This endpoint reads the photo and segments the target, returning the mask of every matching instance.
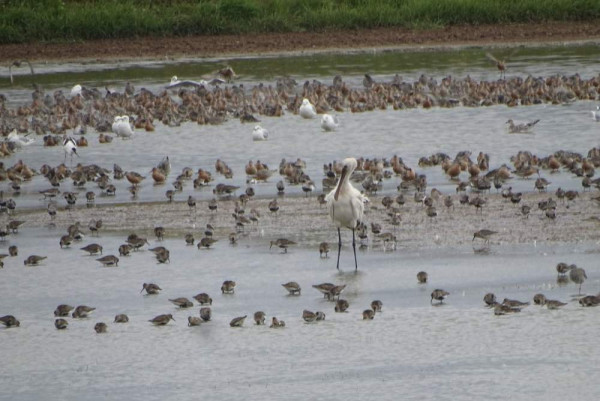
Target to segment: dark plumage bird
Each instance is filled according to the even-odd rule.
[[[438,303],[443,303],[444,299],[449,295],[449,292],[446,291],[441,289],[435,289],[431,294],[431,303],[432,303],[434,299],[438,301],[440,302]]]
[[[20,326],[20,322],[12,315],[7,315],[0,317],[0,323],[4,324],[6,328],[14,327],[18,327]]]

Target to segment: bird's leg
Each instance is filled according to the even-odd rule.
[[[355,230],[353,227],[352,232],[353,236],[352,243],[354,255],[355,261],[355,272],[357,269],[357,261],[356,252],[355,235]]]
[[[338,245],[338,249],[337,266],[338,271],[339,269],[339,264],[341,248],[342,244],[341,239],[341,232],[339,226],[338,228],[338,236],[339,240]]]

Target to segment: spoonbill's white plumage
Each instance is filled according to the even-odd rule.
[[[593,119],[596,121],[600,121],[600,106],[597,106],[596,110],[595,111],[593,110],[591,111]]]
[[[256,125],[254,128],[252,135],[252,139],[255,141],[260,141],[267,140],[269,132],[265,129],[260,126],[261,125]]]
[[[339,263],[341,248],[341,233],[340,229],[344,227],[352,230],[353,237],[352,243],[355,261],[355,269],[357,269],[356,249],[355,240],[355,229],[362,220],[364,211],[364,204],[368,199],[359,192],[349,181],[350,177],[357,166],[357,160],[354,158],[347,158],[342,162],[343,166],[340,178],[335,188],[325,197],[330,217],[338,230],[338,248],[337,269],[339,269]]]
[[[64,139],[63,140],[63,148],[65,155],[65,162],[68,154],[69,155],[71,159],[71,164],[72,162],[73,153],[79,157],[78,153],[77,152],[77,146],[75,140],[71,137],[65,135]]]
[[[17,131],[16,129],[9,133],[7,137],[7,141],[12,143],[18,148],[29,145],[35,141],[33,138],[22,137],[18,135]]]
[[[339,122],[337,116],[333,116],[329,114],[324,114],[321,119],[321,128],[325,131],[335,131],[339,125]]]
[[[82,86],[78,84],[77,84],[73,86],[70,93],[71,98],[73,98],[77,96],[77,95],[81,95],[82,90]]]
[[[312,119],[316,117],[317,113],[315,108],[310,102],[308,99],[304,98],[301,105],[299,109],[299,113],[301,117],[308,119]]]

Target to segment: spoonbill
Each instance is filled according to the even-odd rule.
[[[357,160],[354,158],[345,158],[342,163],[343,166],[340,178],[336,186],[325,198],[330,217],[337,227],[338,233],[338,254],[336,267],[339,271],[339,262],[342,243],[340,229],[343,227],[352,230],[352,243],[355,261],[355,270],[357,270],[356,248],[355,241],[355,229],[362,220],[364,211],[364,203],[369,200],[360,193],[357,189],[353,187],[349,180],[353,172],[357,167]]]

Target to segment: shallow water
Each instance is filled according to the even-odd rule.
[[[247,238],[232,248],[223,237],[211,251],[187,247],[182,239],[167,239],[162,244],[171,250],[171,264],[159,265],[147,249],[122,258],[118,268],[105,268],[78,249],[93,241],[103,244],[106,253],[116,253],[126,233],[107,233],[60,251],[57,243],[65,227],[36,229],[26,227],[0,245],[1,254],[12,244],[19,244],[20,256],[5,259],[5,268],[0,270],[0,315],[13,314],[21,320],[21,328],[0,329],[0,351],[6,362],[0,365],[0,382],[4,387],[0,399],[27,400],[51,397],[58,399],[195,399],[207,395],[215,399],[399,399],[580,399],[596,397],[599,351],[592,343],[600,320],[599,309],[583,309],[574,301],[558,312],[530,306],[515,316],[497,317],[482,304],[486,292],[527,301],[538,291],[567,302],[577,291],[574,284],[557,287],[555,265],[562,260],[585,268],[588,276],[582,291],[595,295],[600,289],[596,244],[493,246],[491,255],[474,255],[472,247],[433,247],[421,251],[359,252],[359,273],[352,272],[351,248],[343,248],[341,274],[335,270],[335,257],[320,260],[315,250],[299,245],[286,254],[268,248],[269,234]],[[579,102],[566,106],[494,107],[340,113],[341,126],[336,133],[322,133],[317,120],[304,120],[290,113],[280,118],[262,118],[261,124],[272,132],[267,142],[251,142],[252,126],[233,120],[219,126],[184,125],[171,129],[158,124],[154,133],[136,132],[135,139],[101,146],[90,132],[90,144],[73,163],[96,163],[111,169],[113,164],[145,174],[167,154],[174,168],[169,181],[185,166],[214,170],[215,159],[222,158],[235,170],[233,180],[215,179],[245,187],[244,163],[258,159],[276,168],[281,158],[307,160],[307,172],[321,190],[322,164],[348,156],[387,157],[397,154],[428,177],[429,186],[453,193],[454,189],[438,168],[416,168],[418,158],[442,151],[452,156],[459,151],[488,152],[492,168],[507,162],[517,150],[528,149],[542,156],[562,148],[583,153],[598,143],[600,125],[591,120],[592,102]],[[337,74],[359,86],[365,71],[387,81],[397,72],[412,81],[421,74],[492,79],[498,76],[479,48],[448,52],[396,53],[228,60],[247,87],[288,74],[299,80],[320,79],[328,82]],[[194,79],[217,68],[223,60],[185,61],[180,63],[44,66],[36,68],[47,90],[69,90],[73,83],[121,89],[126,81],[157,91],[173,75]],[[597,74],[598,47],[559,47],[550,49],[521,49],[512,59],[510,74],[542,75],[579,73],[586,78]],[[198,305],[191,310],[177,310],[167,299],[182,296],[190,298],[201,291],[213,296],[213,321],[194,328],[187,327],[187,315],[198,316]],[[21,159],[33,167],[63,162],[62,148],[42,148],[40,140],[3,161],[8,166]],[[67,331],[54,330],[52,312],[59,303],[98,307],[90,319],[71,320]],[[349,312],[338,315],[311,285],[323,282],[345,283]],[[45,179],[36,176],[16,197],[4,183],[2,189],[17,200],[18,208],[45,207],[37,191],[50,187]],[[23,75],[11,89],[0,79],[0,89],[14,104],[30,100],[29,78]],[[253,325],[250,316],[259,309],[286,321],[287,327],[278,331]],[[532,135],[507,135],[504,123],[510,118],[519,121],[541,120]],[[138,201],[162,200],[170,184],[154,187],[149,176],[142,185]],[[564,172],[550,176],[552,192],[559,186],[580,190],[580,180]],[[308,325],[301,320],[302,309],[321,310],[328,315],[326,321]],[[360,318],[373,299],[383,300],[383,312],[367,323]],[[212,198],[212,187],[193,190],[190,183],[175,199],[184,200],[191,194],[202,199]],[[116,198],[97,198],[98,203],[131,201],[126,181],[119,181]],[[443,307],[430,306],[430,292],[441,287],[452,293]],[[146,321],[162,313],[173,313],[176,321],[164,327],[154,327]],[[139,292],[144,282],[157,282],[164,290],[159,296],[144,296]],[[40,267],[23,267],[22,260],[32,253],[50,256]],[[254,186],[260,196],[272,196],[278,176]],[[300,297],[287,296],[281,284],[294,279],[304,288]],[[228,278],[238,282],[235,295],[219,295],[220,284]],[[532,180],[512,180],[513,190],[533,190]],[[421,270],[428,271],[431,283],[419,287],[414,276]],[[97,336],[92,327],[100,320],[109,324],[108,334]],[[229,328],[230,319],[248,314],[244,328]],[[128,313],[131,322],[122,326],[111,323],[117,313]],[[396,193],[398,178],[385,181],[383,193]],[[86,190],[98,191],[95,185],[88,184]],[[301,194],[300,187],[285,192]]]
[[[66,400],[87,399],[160,398],[195,399],[201,394],[210,394],[213,399],[251,398],[274,399],[343,399],[398,399],[459,399],[486,398],[541,399],[545,396],[585,398],[596,394],[598,348],[589,343],[595,336],[600,318],[597,309],[584,309],[570,299],[577,291],[575,284],[557,287],[554,266],[564,260],[587,269],[588,279],[583,286],[583,292],[597,293],[600,283],[594,244],[545,247],[521,246],[493,247],[492,256],[476,256],[470,247],[454,249],[440,248],[423,252],[359,252],[359,273],[353,273],[350,249],[343,248],[342,272],[335,271],[335,257],[321,260],[314,249],[295,248],[284,254],[269,249],[266,239],[252,236],[233,247],[221,240],[211,251],[186,246],[181,238],[150,242],[152,246],[162,245],[171,250],[171,264],[158,264],[148,249],[120,259],[119,267],[105,268],[77,248],[94,241],[103,244],[106,254],[116,253],[125,235],[90,237],[68,249],[58,249],[56,229],[34,232],[24,228],[13,241],[19,243],[20,257],[5,259],[2,283],[2,310],[19,316],[21,328],[0,329],[0,348],[6,362],[0,366],[0,380],[11,389],[0,398],[15,400],[39,399],[48,394]],[[570,301],[562,310],[552,311],[531,305],[517,315],[499,317],[483,306],[482,297],[489,291],[499,296],[531,301],[534,293],[543,292],[549,298]],[[213,296],[213,320],[198,327],[187,327],[187,315],[198,316],[199,305],[187,310],[176,309],[167,299],[182,296],[190,298],[201,291]],[[70,319],[67,331],[54,330],[52,312],[59,303],[84,304],[98,308],[89,319]],[[350,302],[348,313],[333,313],[333,303],[325,300],[311,285],[325,282],[347,285],[342,297]],[[253,325],[252,314],[259,309],[286,322],[283,330]],[[383,301],[383,311],[372,321],[361,321],[361,313],[375,298]],[[302,309],[325,311],[327,319],[310,325],[301,320]],[[443,306],[430,305],[430,293],[434,288],[443,288],[451,293]],[[50,256],[40,267],[24,267],[21,261],[31,252]],[[157,328],[146,321],[162,313],[172,313],[177,321]],[[143,282],[156,282],[164,290],[156,297],[139,294]],[[294,279],[303,287],[301,296],[288,296],[281,284]],[[219,294],[220,283],[228,278],[238,283],[234,296]],[[243,328],[230,328],[228,323],[233,317],[249,315]],[[92,330],[95,322],[106,321],[109,333],[100,336]],[[429,273],[430,283],[418,286],[415,276],[422,269]],[[117,313],[127,313],[131,319],[127,325],[111,323]]]

